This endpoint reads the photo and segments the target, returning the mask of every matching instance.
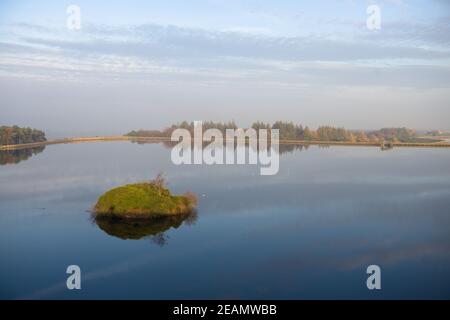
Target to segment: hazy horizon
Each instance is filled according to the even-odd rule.
[[[179,121],[209,120],[222,121],[235,120],[240,126],[248,126],[254,121],[288,120],[312,127],[327,125],[356,129],[378,129],[384,127],[407,127],[419,130],[450,130],[450,2],[441,0],[319,1],[304,3],[290,0],[278,1],[226,1],[222,0],[194,1],[97,1],[8,1],[0,3],[0,125],[28,126],[44,130],[49,137],[80,135],[122,134],[135,129],[160,129]],[[371,4],[379,5],[381,12],[381,30],[369,30],[366,25],[367,7]],[[81,8],[81,30],[70,30],[66,27],[67,7],[73,4]]]

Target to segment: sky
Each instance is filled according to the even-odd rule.
[[[284,0],[209,0],[121,1],[81,0],[63,1],[1,0],[0,5],[0,125],[29,126],[45,130],[50,137],[81,135],[121,134],[134,129],[159,129],[181,120],[233,120],[245,127],[258,120],[264,121],[287,120],[315,127],[322,125],[342,126],[351,129],[374,129],[384,127],[407,127],[423,130],[433,129],[450,130],[450,0],[320,0],[316,1]],[[373,12],[366,12],[370,4],[380,8],[380,29],[368,29],[366,22]],[[72,14],[66,10],[71,4],[80,8],[80,30],[66,27]]]

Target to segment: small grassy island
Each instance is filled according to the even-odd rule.
[[[165,188],[165,182],[160,174],[156,179],[151,181],[134,184],[130,184],[112,189],[101,196],[93,209],[96,219],[103,218],[110,218],[141,219],[191,214],[195,210],[197,203],[197,199],[195,195],[191,193],[187,193],[183,195],[172,195],[169,189]]]

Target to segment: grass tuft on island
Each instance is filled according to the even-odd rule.
[[[164,179],[161,174],[156,179],[151,181],[126,185],[109,190],[100,197],[93,209],[96,219],[107,218],[134,219],[144,219],[169,216],[190,214],[195,211],[197,204],[197,199],[195,194],[189,192],[183,195],[172,195],[169,189],[166,188]]]

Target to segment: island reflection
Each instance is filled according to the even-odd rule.
[[[12,150],[0,151],[0,165],[17,164],[22,161],[25,161],[32,157],[32,156],[37,154],[43,152],[45,148],[45,146],[40,146],[40,147]]]
[[[93,217],[93,220],[98,226],[102,230],[107,234],[124,240],[131,240],[148,239],[160,246],[164,246],[167,242],[168,238],[165,232],[172,228],[177,229],[183,225],[193,226],[198,218],[197,212],[193,212],[185,215],[176,215],[165,217],[161,217],[149,219],[128,219],[106,218],[97,218]]]

